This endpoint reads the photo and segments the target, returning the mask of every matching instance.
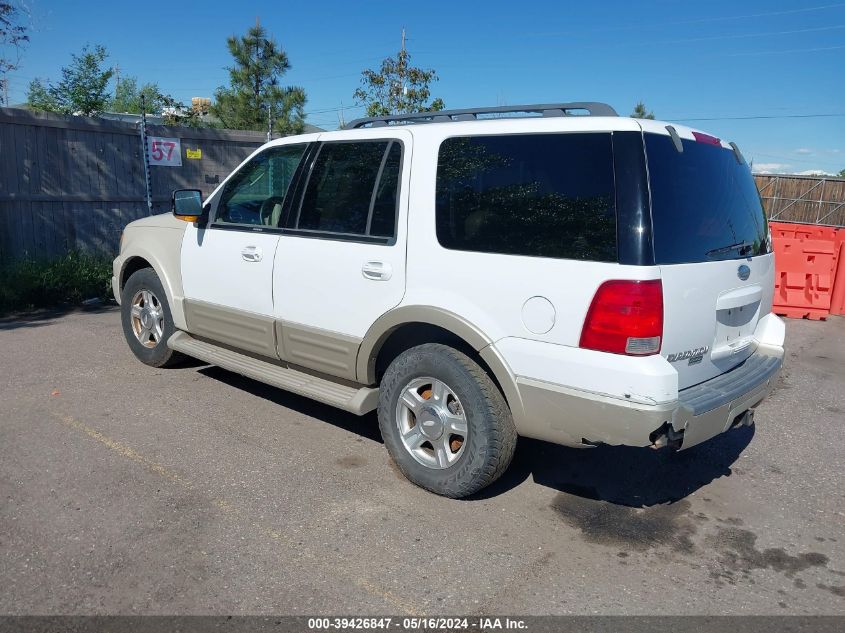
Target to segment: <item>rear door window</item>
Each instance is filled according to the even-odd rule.
[[[363,236],[389,239],[395,236],[395,230],[402,149],[401,143],[387,140],[376,141],[328,142],[321,147],[315,161],[304,192],[295,228],[304,231],[353,236]]]
[[[656,264],[692,263],[749,257],[769,252],[767,241],[768,228],[760,197],[749,168],[745,162],[740,163],[733,150],[707,143],[682,139],[683,151],[678,152],[669,136],[647,133],[645,139],[652,206],[653,240]]]
[[[445,248],[501,254],[616,262],[617,252],[613,155],[611,133],[560,133],[464,137],[447,138],[441,145],[438,158],[436,200],[436,223],[438,240]]]

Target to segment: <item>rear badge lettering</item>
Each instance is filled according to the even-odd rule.
[[[697,364],[701,362],[704,355],[710,350],[709,346],[704,346],[698,348],[668,355],[667,360],[672,363],[684,360],[689,360],[688,364],[691,365]]]

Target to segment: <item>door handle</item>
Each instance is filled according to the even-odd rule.
[[[262,258],[263,253],[261,248],[256,246],[247,246],[241,251],[242,259],[248,262],[260,262]]]
[[[362,267],[362,273],[365,278],[372,280],[387,281],[392,277],[392,268],[390,264],[378,261],[367,261]]]

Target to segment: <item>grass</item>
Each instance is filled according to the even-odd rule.
[[[58,259],[49,261],[35,260],[22,260],[0,265],[0,314],[17,311],[23,311],[69,303],[77,304],[86,299],[98,297],[107,297],[111,295],[112,259],[105,256],[75,251],[67,254]]]

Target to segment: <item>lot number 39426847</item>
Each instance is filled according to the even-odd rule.
[[[181,166],[181,147],[179,138],[155,137],[148,137],[148,156],[150,165],[165,166]]]

